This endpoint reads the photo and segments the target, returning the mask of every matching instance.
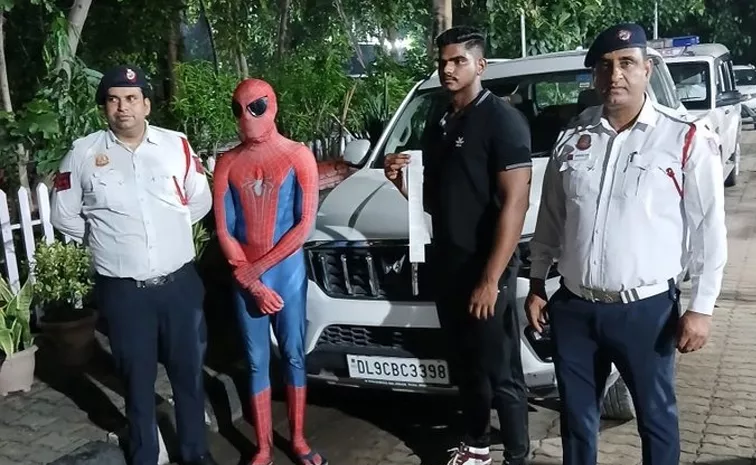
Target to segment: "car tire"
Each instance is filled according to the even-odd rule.
[[[623,379],[620,376],[608,390],[603,400],[601,410],[601,416],[605,419],[626,421],[633,420],[636,416],[634,406],[631,395]]]
[[[726,179],[724,183],[725,187],[732,187],[737,184],[737,180],[739,169],[740,147],[738,146],[736,153],[733,158],[735,165],[730,173]]]

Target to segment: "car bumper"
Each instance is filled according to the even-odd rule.
[[[423,384],[393,381],[367,380],[350,376],[348,356],[392,357],[400,359],[443,360],[444,343],[435,306],[432,302],[392,302],[384,300],[352,299],[336,299],[328,296],[311,280],[308,287],[307,329],[305,337],[306,367],[309,380],[343,386],[381,388],[403,391],[433,393],[452,393],[457,391],[453,381],[447,385]],[[526,381],[532,397],[556,397],[556,386],[553,365],[549,360],[541,360],[525,338],[521,337],[521,355]],[[518,278],[517,308],[520,313],[521,335],[526,323],[523,307],[529,284],[526,278]],[[559,286],[558,279],[549,279],[547,283],[547,292],[550,296]],[[274,351],[277,346],[273,333]]]

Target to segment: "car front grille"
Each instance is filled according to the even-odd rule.
[[[325,328],[321,334],[316,345],[316,350],[364,348],[363,349],[395,350],[404,352],[408,355],[419,357],[439,357],[443,355],[445,345],[443,335],[440,329],[416,328],[374,327],[343,325],[330,325]]]
[[[406,241],[373,241],[375,242],[310,244],[306,247],[309,276],[328,297],[343,299],[355,299],[428,302],[433,302],[432,282],[429,263],[413,264],[409,262],[409,251]],[[530,269],[529,250],[529,241],[525,240],[519,243],[519,257],[521,261],[519,276],[529,278]],[[558,276],[555,265],[550,269],[549,278]],[[434,266],[444,265],[440,263]]]
[[[310,278],[330,297],[339,298],[401,301],[432,301],[431,289],[427,276],[426,264],[413,264],[409,262],[409,252],[407,244],[385,242],[368,244],[364,246],[327,244],[322,246],[307,246],[308,268]]]

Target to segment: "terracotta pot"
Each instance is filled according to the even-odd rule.
[[[77,367],[87,364],[92,357],[95,339],[94,332],[98,316],[96,311],[92,310],[77,320],[65,321],[45,321],[44,316],[40,322],[40,328],[46,339],[52,343],[56,357],[61,364],[68,367]]]
[[[18,391],[29,392],[34,382],[34,375],[36,364],[35,353],[38,349],[36,345],[33,345],[27,349],[16,353],[6,359],[0,367],[0,396],[4,397],[9,393]]]

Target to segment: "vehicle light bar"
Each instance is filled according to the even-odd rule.
[[[700,43],[700,39],[699,36],[682,36],[678,37],[648,40],[648,46],[655,49],[665,49],[682,47],[686,47],[692,45],[696,45]]]

